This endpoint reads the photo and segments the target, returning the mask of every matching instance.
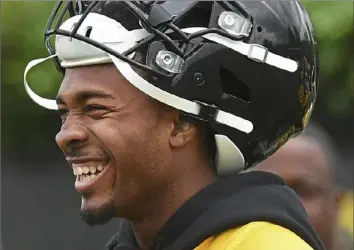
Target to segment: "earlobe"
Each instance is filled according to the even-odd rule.
[[[180,147],[184,145],[194,138],[196,134],[196,127],[193,125],[187,122],[179,120],[174,123],[174,127],[172,131],[171,132],[170,139],[170,143],[171,147],[176,147],[174,148]]]

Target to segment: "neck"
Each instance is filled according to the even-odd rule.
[[[194,167],[189,164],[176,164],[174,169],[178,169],[178,171],[169,185],[164,189],[165,191],[158,194],[159,199],[154,201],[149,210],[148,216],[144,216],[143,220],[136,221],[132,221],[133,229],[140,248],[141,249],[147,249],[151,245],[153,240],[166,222],[183,203],[204,188],[216,180],[216,177],[209,167]],[[146,209],[145,205],[141,205]]]

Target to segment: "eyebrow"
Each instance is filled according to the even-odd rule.
[[[76,101],[80,102],[84,102],[88,100],[89,99],[93,98],[110,99],[115,99],[114,96],[111,95],[103,92],[95,91],[82,91],[75,95],[75,97]],[[62,97],[58,95],[56,98],[56,103],[59,104],[65,104],[65,102]]]

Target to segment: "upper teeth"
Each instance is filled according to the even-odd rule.
[[[101,165],[95,165],[97,166],[91,165],[85,165],[79,166],[74,164],[72,165],[73,171],[73,173],[75,176],[85,174],[92,173],[90,174],[95,174],[97,170],[98,171],[101,171],[105,168]]]

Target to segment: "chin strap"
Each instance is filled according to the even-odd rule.
[[[133,84],[144,92],[151,95],[159,100],[179,108],[183,107],[184,111],[188,111],[197,115],[199,112],[199,104],[177,97],[165,92],[150,84],[140,77],[131,69],[130,65],[118,59],[111,56],[112,60],[116,66],[118,70],[122,71],[123,75],[129,80],[136,84]],[[226,175],[234,172],[238,172],[243,169],[245,162],[242,152],[239,149],[227,136],[216,134],[215,137],[218,150],[216,157],[216,161],[217,171],[219,175]],[[27,75],[30,70],[39,64],[55,57],[57,54],[45,58],[41,58],[30,61],[27,66],[24,73],[24,86],[27,93],[34,102],[43,107],[52,110],[57,110],[58,108],[56,101],[54,100],[44,98],[35,93],[29,86],[27,80]],[[253,129],[253,123],[242,118],[225,112],[220,109],[216,118],[217,121],[226,125],[234,127],[246,133],[250,133]]]
[[[130,65],[110,55],[109,55],[119,71],[121,72],[126,79],[139,89],[148,95],[166,104],[189,113],[196,115],[198,115],[200,111],[200,106],[196,103],[173,95],[160,89],[149,83],[132,70]],[[35,93],[29,86],[27,80],[27,74],[33,67],[47,60],[54,58],[57,54],[45,58],[41,58],[30,61],[27,66],[24,73],[24,86],[27,93],[34,102],[47,109],[54,110],[58,109],[56,101],[54,100],[44,98]],[[222,110],[219,110],[216,117],[216,121],[237,129],[246,133],[252,132],[253,128],[252,122],[245,119],[226,112]]]
[[[45,58],[41,58],[30,61],[26,67],[25,71],[24,72],[24,86],[27,93],[34,102],[43,107],[52,110],[58,110],[58,107],[56,101],[54,100],[44,98],[36,94],[29,86],[27,82],[27,74],[31,68],[32,69],[35,66],[43,62],[53,58],[57,56],[57,54],[55,54]]]
[[[219,134],[215,134],[215,139],[217,150],[216,157],[215,155],[215,160],[217,172],[219,176],[226,176],[230,174],[239,172],[244,169],[245,163],[245,159],[242,153],[236,144],[233,143],[227,136]]]

